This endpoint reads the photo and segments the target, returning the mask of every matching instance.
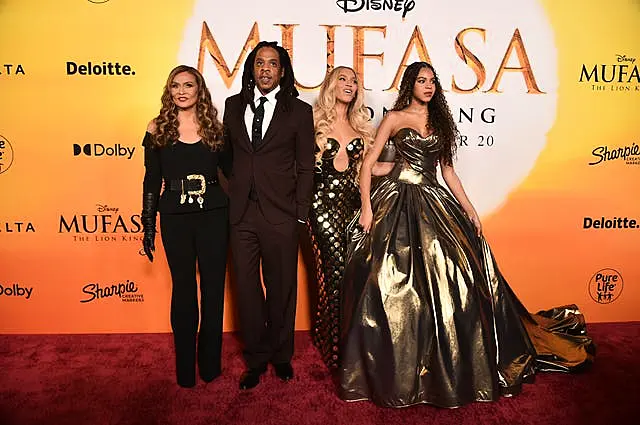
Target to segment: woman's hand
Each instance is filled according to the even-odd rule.
[[[363,207],[362,211],[360,216],[359,223],[365,233],[367,233],[370,231],[373,219],[373,215],[371,207],[370,206],[368,207]]]
[[[482,225],[480,220],[476,212],[472,210],[471,214],[468,214],[469,217],[471,221],[475,227],[477,232],[477,235],[480,236],[482,235]]]

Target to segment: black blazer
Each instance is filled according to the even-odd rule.
[[[246,106],[241,95],[239,94],[227,98],[224,111],[225,141],[233,153],[232,173],[229,181],[230,219],[233,224],[240,221],[246,209],[252,184],[255,189],[261,209],[268,222],[275,224],[297,219],[306,220],[312,196],[314,157],[314,127],[312,110],[310,105],[296,98],[291,99],[290,105],[287,109],[282,99],[277,101],[272,119],[261,143],[254,148],[247,132],[244,118]]]

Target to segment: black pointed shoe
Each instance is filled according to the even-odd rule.
[[[290,362],[280,363],[273,365],[275,370],[276,376],[285,382],[291,380],[294,376],[294,372]]]
[[[266,366],[255,368],[250,368],[245,371],[240,378],[239,387],[241,390],[245,390],[253,388],[257,386],[260,382],[260,377],[266,370]]]
[[[200,374],[200,378],[206,383],[210,383],[222,374],[219,370],[215,371],[202,371],[201,369]]]

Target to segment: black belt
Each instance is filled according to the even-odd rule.
[[[197,192],[203,190],[206,186],[218,184],[218,178],[207,178],[201,175],[191,175],[184,179],[177,179],[165,180],[165,190],[173,191],[177,191],[186,193],[191,192]]]

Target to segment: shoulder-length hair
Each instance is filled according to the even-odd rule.
[[[179,65],[170,72],[163,90],[161,101],[162,105],[159,114],[154,121],[156,130],[153,136],[154,146],[161,147],[176,143],[179,138],[179,128],[178,115],[179,109],[172,98],[170,89],[174,79],[180,73],[187,72],[195,77],[197,86],[196,117],[199,126],[198,133],[203,143],[213,150],[220,150],[223,145],[223,125],[218,119],[218,112],[212,102],[211,95],[202,76],[198,70],[190,66],[184,65]]]

